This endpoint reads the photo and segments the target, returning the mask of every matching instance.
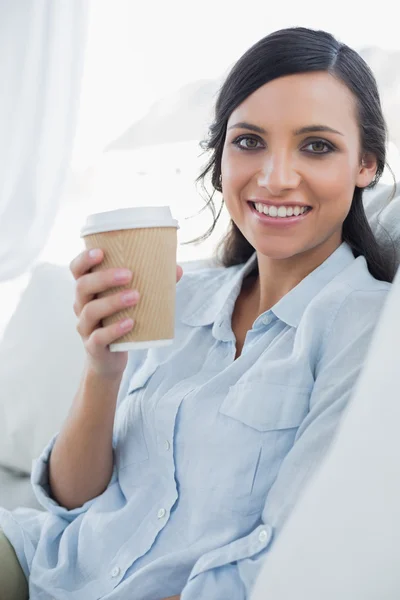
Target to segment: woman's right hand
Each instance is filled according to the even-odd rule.
[[[96,295],[113,287],[128,285],[132,278],[132,273],[125,269],[108,269],[91,273],[91,269],[101,263],[104,257],[104,253],[100,250],[98,256],[91,256],[88,251],[84,251],[71,262],[70,269],[76,282],[76,293],[73,308],[78,319],[77,330],[81,337],[87,354],[88,366],[95,373],[108,379],[120,378],[127,364],[128,352],[111,352],[109,346],[134,327],[134,323],[130,322],[123,324],[123,320],[106,327],[101,326],[101,320],[127,307],[137,305],[139,298],[139,294],[136,290],[130,299],[125,297],[128,290],[97,299]],[[177,283],[181,278],[183,273],[181,267],[177,265]]]

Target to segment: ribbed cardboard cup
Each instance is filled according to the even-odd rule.
[[[126,308],[103,320],[102,325],[107,326],[126,318],[133,318],[135,323],[132,330],[125,334],[116,342],[110,345],[110,351],[123,351],[170,345],[173,341],[175,324],[176,270],[177,234],[178,224],[172,217],[169,207],[146,207],[121,209],[90,215],[81,231],[81,235],[87,249],[100,248],[104,253],[104,260],[91,271],[98,271],[113,268],[129,268],[134,276],[128,285],[114,287],[97,295],[99,298],[111,295],[126,289],[138,290],[140,294],[139,303],[135,306]]]

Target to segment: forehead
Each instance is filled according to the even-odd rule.
[[[340,131],[344,134],[358,131],[356,104],[355,97],[345,84],[326,72],[314,72],[291,75],[275,79],[259,88],[247,98],[232,113],[228,121],[228,127],[238,121],[244,121],[259,125],[270,131],[273,127],[286,126],[296,128],[312,124],[327,125]]]

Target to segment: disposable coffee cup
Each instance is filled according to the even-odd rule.
[[[125,290],[139,290],[140,298],[136,306],[126,308],[104,319],[101,325],[108,326],[126,318],[134,319],[134,327],[109,347],[112,352],[166,346],[172,344],[174,338],[175,322],[177,229],[179,228],[178,222],[172,218],[170,207],[144,207],[126,208],[89,215],[81,231],[81,235],[87,249],[100,248],[104,254],[104,260],[91,271],[98,271],[113,268],[129,268],[134,276],[128,285],[116,286],[97,295],[98,299]]]

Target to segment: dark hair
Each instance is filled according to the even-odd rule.
[[[298,73],[325,71],[342,81],[353,93],[357,101],[360,141],[362,153],[370,153],[377,159],[377,170],[375,178],[368,188],[374,187],[380,179],[386,163],[387,127],[383,116],[378,89],[373,73],[359,54],[348,46],[339,42],[330,33],[299,27],[274,32],[253,45],[234,65],[218,93],[214,120],[209,129],[208,139],[199,144],[204,151],[212,151],[212,156],[196,180],[196,185],[200,182],[208,197],[206,205],[212,212],[213,224],[205,234],[189,243],[197,242],[208,238],[214,229],[222,210],[223,202],[217,215],[213,199],[215,191],[222,192],[221,181],[221,162],[228,120],[232,112],[250,95],[266,83],[277,78]],[[361,255],[365,257],[370,272],[376,279],[392,282],[395,272],[395,255],[379,245],[372,231],[365,214],[362,199],[363,189],[356,187],[349,213],[343,224],[342,237],[350,246],[355,257]],[[230,266],[243,263],[254,253],[254,249],[232,220],[229,229],[217,248],[216,257],[221,266]],[[206,190],[205,179],[210,171],[213,190],[211,196]]]

